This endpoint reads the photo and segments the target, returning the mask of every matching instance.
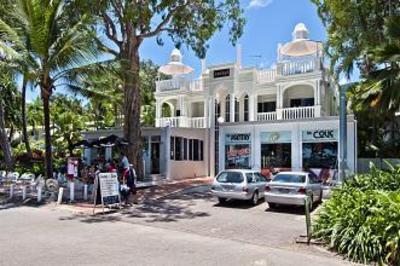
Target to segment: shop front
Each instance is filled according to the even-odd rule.
[[[270,173],[274,173],[285,170],[290,170],[292,166],[292,131],[278,131],[276,132],[261,132],[260,135],[261,155],[260,162],[262,173],[268,177]]]
[[[250,161],[251,153],[251,133],[240,133],[236,134],[234,133],[232,134],[225,134],[225,167],[227,169],[250,169],[251,167]]]
[[[339,134],[338,123],[338,119],[321,119],[313,121],[293,121],[282,123],[244,123],[232,125],[224,125],[220,127],[220,150],[224,152],[219,155],[219,162],[223,169],[245,168],[260,169],[264,175],[268,176],[281,171],[312,171],[325,183],[329,183],[337,178],[339,147],[338,138]],[[347,143],[347,164],[350,171],[356,172],[356,121],[350,118],[348,122]]]

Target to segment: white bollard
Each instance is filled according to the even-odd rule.
[[[26,198],[27,187],[28,186],[24,185],[22,187],[22,200],[24,201]]]
[[[83,197],[86,202],[88,198],[88,185],[86,184],[84,184],[84,193]]]
[[[10,193],[9,198],[12,199],[13,198],[14,190],[14,184],[11,184],[10,187],[10,192],[9,190]]]
[[[74,200],[74,182],[70,182],[70,202],[73,202]]]
[[[65,188],[61,187],[60,186],[58,196],[57,203],[59,206],[62,202],[63,194],[64,189]]]
[[[42,188],[39,184],[39,186],[37,186],[37,202],[41,202],[42,200]]]

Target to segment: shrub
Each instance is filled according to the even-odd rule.
[[[318,213],[313,225],[313,236],[326,242],[330,248],[348,257],[350,260],[364,263],[375,262],[381,265],[389,264],[392,265],[400,265],[400,169],[393,169],[387,172],[372,168],[369,174],[358,175],[348,180],[340,187],[334,190],[330,199],[323,203],[321,210]]]

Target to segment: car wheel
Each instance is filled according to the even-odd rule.
[[[269,208],[271,209],[275,209],[277,206],[277,204],[273,203],[268,203]]]
[[[219,204],[221,204],[221,205],[226,203],[226,198],[219,198],[221,197],[218,198]]]
[[[254,193],[251,201],[252,205],[256,206],[257,205],[259,200],[258,191],[255,191]]]

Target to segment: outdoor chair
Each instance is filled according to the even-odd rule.
[[[7,179],[9,179],[14,182],[15,182],[19,179],[20,175],[18,172],[10,172],[9,174],[8,172]]]
[[[25,173],[21,175],[19,179],[19,180],[26,181],[31,181],[35,180],[35,175],[31,173]]]

